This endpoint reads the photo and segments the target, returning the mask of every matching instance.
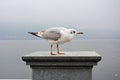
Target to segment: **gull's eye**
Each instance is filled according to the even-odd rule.
[[[73,33],[76,33],[74,30]]]
[[[72,31],[69,33],[74,34],[76,33],[76,31]]]

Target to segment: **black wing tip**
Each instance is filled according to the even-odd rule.
[[[30,34],[32,34],[32,32],[27,32]]]
[[[37,34],[39,32],[27,32],[30,34]]]
[[[39,33],[37,32],[28,32],[28,33],[38,37],[41,37],[37,35]]]

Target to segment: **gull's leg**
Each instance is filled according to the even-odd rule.
[[[59,46],[57,43],[57,52],[58,54],[62,54],[64,53],[60,53]]]
[[[52,49],[53,45],[51,43],[50,48],[50,54],[52,55],[56,55],[54,54],[53,54]]]

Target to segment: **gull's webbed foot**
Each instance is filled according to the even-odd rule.
[[[57,55],[52,52],[49,53],[52,55]]]

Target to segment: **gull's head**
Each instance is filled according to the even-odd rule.
[[[83,32],[80,32],[75,29],[69,29],[69,33],[71,36],[72,37],[73,37],[79,34],[83,34]]]

